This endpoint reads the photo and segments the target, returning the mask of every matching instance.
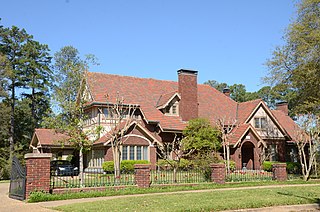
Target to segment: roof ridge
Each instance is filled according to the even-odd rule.
[[[109,75],[119,77],[123,77],[136,79],[147,80],[161,81],[168,82],[179,83],[176,81],[169,80],[159,79],[151,78],[147,78],[132,76],[123,75],[115,74],[104,73],[98,72],[88,72],[88,74],[94,74]]]

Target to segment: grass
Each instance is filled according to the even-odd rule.
[[[253,186],[273,185],[294,184],[303,184],[320,183],[320,181],[311,181],[307,182],[300,180],[294,180],[296,181],[291,181],[279,182],[275,181],[253,182],[229,183],[223,184],[205,183],[194,185],[189,184],[185,184],[180,186],[153,186],[149,188],[138,188],[134,186],[129,186],[125,188],[118,190],[112,189],[112,187],[106,187],[106,191],[101,191],[81,192],[75,193],[55,194],[51,194],[39,192],[35,192],[30,195],[28,202],[38,202],[59,200],[74,199],[95,197],[108,196],[113,196],[126,195],[137,194],[158,193],[178,191],[197,190],[209,189],[226,188],[248,187]]]
[[[0,183],[10,183],[10,180],[0,180]]]
[[[147,196],[135,197],[130,197],[94,202],[94,204],[90,203],[80,203],[62,206],[54,208],[54,209],[62,211],[143,211],[212,211],[236,209],[251,208],[255,208],[280,205],[291,205],[296,204],[319,203],[320,190],[320,186],[311,186],[307,189],[304,187],[280,187],[271,189],[270,188],[239,190],[211,191],[199,193],[171,194]]]

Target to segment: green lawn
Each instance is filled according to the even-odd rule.
[[[167,194],[138,197],[128,197],[116,199],[95,202],[93,203],[81,203],[57,207],[53,209],[64,211],[212,211],[233,209],[265,207],[269,206],[280,205],[305,204],[310,203],[320,203],[320,186],[300,187],[279,187],[280,188],[269,189],[265,188],[259,189],[255,189],[227,191],[211,191],[199,193],[173,194]]]

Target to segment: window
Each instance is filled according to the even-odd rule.
[[[108,118],[109,117],[109,113],[108,108],[103,108],[103,113],[105,118]]]
[[[177,105],[173,105],[172,108],[172,114],[176,115],[177,113]]]
[[[134,160],[135,159],[134,155],[135,157],[135,147],[134,146],[130,146],[130,160]]]
[[[122,149],[122,160],[127,160],[128,150],[128,146],[123,146]]]
[[[255,128],[262,129],[266,129],[267,127],[267,122],[265,117],[258,117],[260,118],[255,118],[254,120]]]
[[[148,146],[122,146],[122,160],[148,160]]]

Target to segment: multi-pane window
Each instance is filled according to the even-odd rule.
[[[258,117],[260,118],[255,118],[254,120],[255,128],[262,129],[266,129],[267,127],[267,122],[266,117]]]
[[[148,146],[122,146],[122,160],[148,160]]]

